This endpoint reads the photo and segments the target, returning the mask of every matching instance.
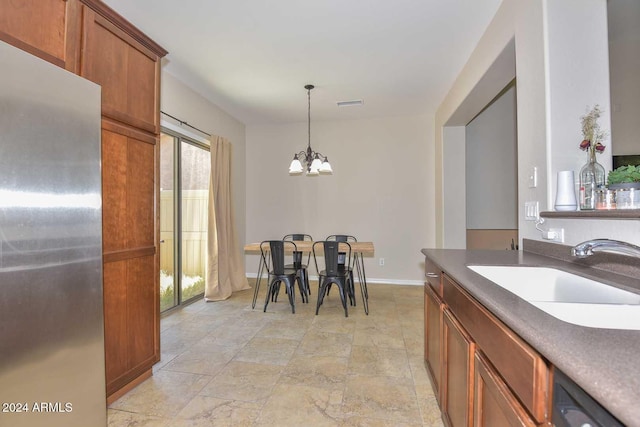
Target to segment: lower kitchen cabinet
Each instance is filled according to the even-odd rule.
[[[519,426],[528,427],[537,425],[524,408],[511,392],[499,375],[485,358],[477,351],[475,357],[475,385],[473,407],[473,427]]]
[[[550,426],[550,382],[549,365],[536,351],[476,300],[444,271],[437,273],[440,293],[427,282],[425,286],[425,364],[438,397],[444,423],[447,427],[501,427]],[[427,260],[428,272],[433,275],[434,266]]]
[[[471,427],[473,379],[474,364],[472,363],[475,345],[471,338],[453,316],[449,310],[445,309],[443,313],[442,332],[442,358],[443,362],[441,392],[441,408],[445,425],[452,427]]]

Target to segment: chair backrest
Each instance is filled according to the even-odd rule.
[[[340,234],[335,234],[327,237],[325,240],[329,241],[333,240],[341,242],[357,242],[357,238],[355,236]]]
[[[282,240],[299,241],[305,241],[303,240],[313,241],[313,239],[311,235],[307,234],[288,234],[284,236]]]
[[[285,271],[285,247],[289,246],[294,252],[298,249],[294,242],[279,240],[270,240],[261,242],[260,246],[262,258],[264,263],[267,268],[269,274],[282,275]],[[270,251],[271,267],[269,267],[269,263],[267,263],[267,255]]]
[[[307,234],[298,233],[296,234],[288,234],[284,236],[282,240],[287,241],[313,241],[312,235]],[[302,257],[303,253],[300,251],[295,251],[293,254],[293,263],[299,266],[302,262]],[[308,257],[310,257],[310,252]],[[307,259],[307,263],[309,262]]]
[[[336,235],[331,235],[326,238],[326,241],[349,242],[357,242],[357,238],[355,236],[339,234],[334,234]],[[339,252],[338,257],[338,264],[343,267],[345,264],[350,265],[350,261],[348,264],[346,261],[346,252]]]
[[[351,258],[351,246],[346,242],[342,242],[342,245],[346,245],[347,249],[347,252],[339,252],[339,249],[341,242],[335,241],[317,241],[312,246],[315,265],[316,267],[316,271],[320,271],[318,268],[317,258],[316,249],[317,245],[322,245],[325,264],[326,276],[336,276],[340,274],[339,261],[339,254],[342,253],[346,256],[348,255],[349,265]]]

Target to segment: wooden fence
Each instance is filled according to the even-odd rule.
[[[182,190],[182,270],[184,275],[205,277],[206,267],[207,245],[208,209],[208,190]],[[173,259],[174,253],[173,249],[174,239],[173,233],[174,227],[173,190],[162,190],[160,196],[160,239],[165,241],[161,243],[160,258],[160,268],[168,272],[173,272]]]

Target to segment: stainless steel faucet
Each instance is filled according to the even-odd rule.
[[[571,255],[580,258],[585,258],[594,254],[594,252],[605,252],[616,253],[638,257],[640,257],[640,247],[633,244],[621,241],[608,239],[593,239],[581,243],[575,246],[571,250]]]

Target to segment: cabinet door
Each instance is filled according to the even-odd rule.
[[[111,395],[130,382],[151,368],[154,363],[158,361],[159,347],[157,295],[155,259],[153,255],[134,257],[134,258],[105,262],[104,267],[104,308],[105,330],[105,362],[107,395]]]
[[[159,92],[160,70],[159,56],[114,24],[89,8],[84,6],[82,49],[80,75],[102,86],[102,115],[156,134],[159,134]]]
[[[475,359],[475,383],[474,406],[474,427],[492,427],[496,426],[513,427],[521,427],[536,426],[537,424],[529,415],[522,405],[509,390],[506,385],[491,365],[480,352],[476,352]]]
[[[156,194],[155,190],[156,158],[156,138],[140,131],[103,119],[102,126],[103,223],[103,243],[104,253],[107,258],[124,251],[143,251],[148,254],[155,251]]]
[[[426,367],[432,383],[437,400],[440,402],[441,398],[440,394],[441,372],[441,337],[442,315],[442,302],[427,283],[425,286],[424,303],[425,333],[425,346],[424,355]]]
[[[0,39],[10,44],[56,65],[74,72],[77,61],[77,30],[79,26],[78,4],[76,0],[0,0]]]
[[[474,373],[473,355],[475,351],[475,345],[471,338],[454,317],[449,310],[445,309],[443,313],[442,342],[442,358],[443,362],[442,383],[442,410],[444,423],[451,427],[470,427],[472,423],[472,400]]]

